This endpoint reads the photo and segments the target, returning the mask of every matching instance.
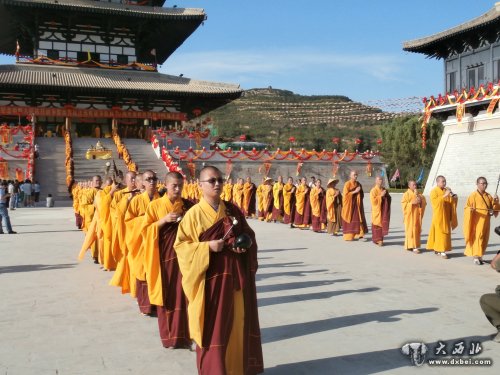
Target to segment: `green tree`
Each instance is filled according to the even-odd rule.
[[[421,119],[416,116],[397,118],[385,124],[380,128],[380,134],[383,141],[381,146],[382,158],[387,165],[388,173],[392,174],[398,168],[400,172],[400,180],[403,184],[410,178],[416,179],[418,176],[423,166],[425,175],[423,183],[425,183],[433,161],[441,136],[443,128],[441,122],[432,118],[427,127],[427,138],[426,149],[422,148],[421,127]]]

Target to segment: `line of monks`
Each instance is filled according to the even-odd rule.
[[[213,167],[206,167],[201,170],[198,185],[200,197],[188,200],[188,187],[180,173],[168,172],[164,183],[160,183],[155,173],[149,170],[142,173],[126,172],[123,186],[106,177],[103,182],[98,175],[90,181],[72,186],[76,223],[86,234],[79,256],[81,260],[89,249],[95,264],[100,264],[103,270],[114,272],[109,284],[137,299],[139,311],[145,315],[158,317],[159,336],[164,347],[175,348],[196,349],[198,374],[257,374],[264,371],[255,282],[257,267],[257,247],[255,235],[238,207],[221,199],[223,179],[219,170]],[[239,239],[249,237],[249,243]]]

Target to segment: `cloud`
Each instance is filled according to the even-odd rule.
[[[281,50],[235,50],[205,51],[174,54],[161,69],[164,73],[175,74],[183,73],[187,77],[211,80],[221,80],[231,82],[237,82],[242,84],[270,80],[276,77],[291,76],[302,80],[305,76],[315,81],[341,74],[342,76],[349,75],[358,79],[362,76],[381,82],[403,82],[403,78],[400,76],[404,62],[401,56],[377,54],[371,54],[365,55],[357,54],[326,52],[307,49]]]

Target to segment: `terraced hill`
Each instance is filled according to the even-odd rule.
[[[321,149],[325,148],[329,149],[336,148],[340,150],[357,148],[361,150],[372,149],[376,148],[377,130],[381,122],[388,121],[400,115],[396,113],[388,112],[356,102],[344,96],[306,96],[295,94],[289,91],[270,88],[264,89],[253,89],[245,91],[242,97],[221,108],[209,113],[220,136],[230,138],[238,137],[243,134],[249,139],[270,144],[274,147],[288,148],[293,147],[299,147]],[[332,138],[341,138],[340,143],[336,144],[332,143]],[[356,146],[354,142],[356,138],[362,139],[362,143]],[[297,140],[292,145],[288,139],[293,136]]]

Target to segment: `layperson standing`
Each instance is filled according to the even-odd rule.
[[[250,177],[247,177],[244,185],[243,186],[243,210],[245,217],[249,218],[251,217],[255,217],[256,211],[256,185],[252,182]]]
[[[4,234],[3,227],[4,225],[8,234],[17,234],[12,228],[8,211],[8,206],[7,201],[10,196],[8,192],[8,186],[6,181],[1,181],[0,184],[0,234]]]
[[[456,209],[458,197],[452,193],[451,189],[446,187],[446,180],[444,176],[438,176],[436,180],[437,187],[433,188],[430,194],[430,199],[433,211],[432,221],[427,244],[427,250],[434,250],[436,255],[440,255],[444,259],[448,259],[446,252],[451,251],[451,231],[457,227],[457,220]]]
[[[289,177],[286,184],[283,187],[283,210],[284,214],[283,219],[283,223],[293,225],[294,216],[295,212],[295,191],[296,187],[293,183],[293,178]]]
[[[425,212],[426,204],[426,200],[424,196],[417,191],[417,182],[411,179],[408,183],[408,190],[404,193],[401,201],[403,213],[405,229],[405,237],[404,248],[409,251],[413,251],[414,253],[419,254],[421,245],[421,236],[422,220]]]
[[[325,200],[327,216],[327,233],[336,236],[340,233],[341,226],[342,196],[336,186],[339,181],[338,179],[332,179],[334,178],[328,180]]]
[[[255,374],[263,372],[263,361],[256,295],[255,274],[257,270],[257,247],[253,230],[249,227],[244,216],[233,204],[219,200],[223,182],[222,174],[217,168],[209,166],[202,169],[200,173],[200,184],[203,190],[203,199],[188,211],[179,225],[176,241],[174,247],[177,254],[182,277],[183,288],[189,302],[188,309],[190,335],[197,345],[197,364],[199,375],[223,374]],[[235,238],[244,232],[253,240],[250,248],[233,247]]]
[[[464,222],[463,229],[466,246],[464,254],[469,257],[473,257],[474,264],[483,265],[483,256],[488,245],[490,232],[490,221],[492,216],[497,217],[500,206],[497,194],[493,197],[485,191],[488,185],[486,177],[479,177],[476,182],[477,190],[468,197],[465,207],[464,214]]]
[[[384,236],[388,235],[390,220],[391,197],[383,185],[383,179],[378,175],[375,180],[375,185],[370,192],[370,198],[372,209],[371,213],[372,221],[372,242],[379,246],[383,246],[383,240]]]
[[[350,178],[344,185],[342,196],[342,221],[343,239],[347,241],[351,241],[355,239],[362,239],[368,231],[364,210],[363,200],[364,198],[364,193],[361,184],[357,181],[358,175],[356,171],[352,170],[350,173]]]
[[[182,276],[180,272],[177,257],[173,247],[178,229],[178,224],[189,208],[193,205],[189,200],[181,198],[181,191],[183,191],[183,176],[177,172],[168,172],[165,183],[168,192],[160,198],[151,202],[146,210],[142,232],[144,243],[144,262],[150,303],[157,306],[158,324],[161,341],[164,347],[182,348],[189,347],[191,342],[189,331],[187,309],[187,300],[182,289]]]
[[[130,268],[130,283],[136,285],[136,296],[140,312],[145,315],[150,315],[154,313],[155,308],[151,305],[148,294],[148,289],[144,265],[144,244],[142,234],[145,213],[148,206],[151,202],[159,198],[157,190],[157,185],[158,179],[154,171],[148,170],[142,174],[142,179],[145,191],[137,195],[128,197],[129,202],[125,216],[125,234],[126,246],[128,254],[127,256]]]
[[[282,221],[284,213],[284,209],[283,192],[284,185],[282,176],[278,176],[278,180],[273,186],[273,202],[272,215],[271,220],[275,221]]]

